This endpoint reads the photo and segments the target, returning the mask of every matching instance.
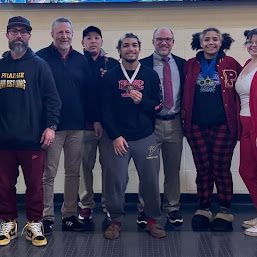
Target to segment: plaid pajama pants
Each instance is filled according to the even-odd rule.
[[[233,151],[237,141],[236,135],[231,134],[226,124],[216,125],[205,127],[201,127],[198,125],[192,124],[192,129],[186,136],[189,144],[191,148],[196,168],[197,174],[196,178],[197,192],[199,199],[199,208],[209,208],[211,204],[211,200],[214,184],[215,183],[220,206],[227,207],[229,208],[231,203],[233,192],[233,186],[232,177],[230,169]]]

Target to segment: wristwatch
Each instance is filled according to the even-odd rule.
[[[52,125],[48,127],[50,129],[56,131],[57,127],[56,125]]]

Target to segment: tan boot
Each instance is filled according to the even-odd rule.
[[[166,237],[166,233],[163,227],[160,225],[154,222],[149,222],[148,220],[145,230],[151,234],[151,236],[155,237],[156,238],[161,238]]]
[[[121,229],[121,224],[118,222],[114,222],[110,224],[107,228],[104,233],[104,237],[107,239],[112,240],[119,238]]]

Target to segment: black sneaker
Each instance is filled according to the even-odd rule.
[[[86,228],[83,222],[78,219],[78,218],[74,216],[69,216],[71,217],[63,218],[62,221],[62,230],[65,231],[72,231],[76,232],[85,231],[86,229]]]
[[[54,221],[52,220],[48,220],[44,219],[42,223],[43,223],[44,233],[44,235],[50,235],[52,232],[54,224]]]
[[[167,215],[167,221],[171,224],[177,226],[181,226],[183,223],[183,218],[179,210],[174,210],[176,211],[169,212]]]
[[[110,226],[112,222],[110,214],[107,212],[106,212],[104,216],[104,218],[102,222],[102,230],[103,232]]]
[[[145,213],[144,212],[140,212],[137,219],[137,225],[143,228],[145,228],[147,224],[147,217]]]
[[[80,208],[79,213],[79,217],[78,215],[79,220],[83,222],[85,224],[92,223],[92,210],[89,208],[83,208],[85,209]]]

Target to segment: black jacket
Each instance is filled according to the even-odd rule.
[[[83,55],[73,49],[72,48],[66,59],[63,59],[53,44],[41,50],[36,53],[48,63],[52,71],[59,94],[62,101],[62,106],[59,127],[58,125],[58,130],[81,130],[85,129],[85,120],[94,120],[95,116],[94,114],[96,107],[94,106],[96,101],[95,99],[94,82],[92,78],[90,69],[86,60]]]
[[[56,88],[52,73],[47,63],[39,57],[29,48],[22,58],[14,60],[11,56],[10,52],[5,53],[3,57],[0,61],[0,149],[17,149],[40,150],[40,138],[45,128],[54,125],[58,125],[61,103]]]
[[[101,79],[105,73],[113,68],[118,65],[119,65],[119,63],[116,59],[109,57],[108,57],[105,55],[101,55],[95,60],[93,59],[89,53],[90,52],[84,51],[84,56],[87,58],[89,65],[90,68],[94,77],[98,79]]]
[[[89,64],[95,83],[95,93],[96,101],[97,103],[95,116],[97,116],[98,120],[102,122],[102,107],[101,109],[102,97],[103,97],[101,93],[102,91],[101,89],[103,85],[103,76],[106,72],[119,65],[118,61],[110,57],[104,56],[106,55],[100,55],[95,61],[88,52],[84,50],[84,55],[86,58]],[[90,123],[91,124],[87,124],[87,129],[93,129],[93,125]]]

